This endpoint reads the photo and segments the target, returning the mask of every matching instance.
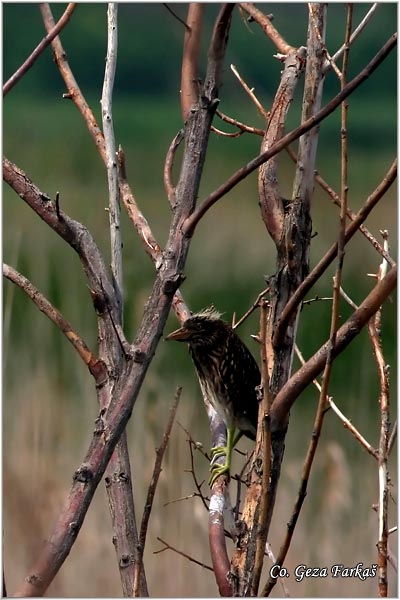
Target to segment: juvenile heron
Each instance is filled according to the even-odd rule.
[[[210,485],[212,485],[217,477],[230,469],[233,448],[243,434],[255,441],[258,417],[258,403],[256,387],[260,384],[261,378],[259,368],[251,353],[232,328],[220,318],[220,314],[211,307],[193,315],[186,320],[181,327],[167,336],[165,340],[172,340],[189,343],[189,351],[196,369],[203,396],[213,407],[225,424],[227,431],[227,445],[212,448]],[[216,458],[225,455],[225,465],[215,465]]]

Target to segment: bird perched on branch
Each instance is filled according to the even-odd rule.
[[[211,472],[210,483],[211,487],[217,477],[230,469],[233,448],[243,434],[255,441],[258,417],[258,401],[256,387],[260,385],[261,377],[258,366],[251,353],[232,328],[220,318],[221,314],[211,307],[189,317],[180,328],[168,335],[165,339],[189,343],[189,351],[195,366],[204,399],[211,404],[225,424],[227,431],[227,445],[212,448]],[[225,465],[215,464],[215,459],[225,455]]]

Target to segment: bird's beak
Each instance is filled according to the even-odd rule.
[[[166,342],[171,340],[176,341],[187,341],[189,336],[188,335],[188,330],[183,327],[174,331],[167,336],[165,338]]]

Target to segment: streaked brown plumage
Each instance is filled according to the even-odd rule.
[[[188,343],[190,353],[196,369],[203,395],[217,411],[227,428],[227,448],[213,448],[214,458],[226,453],[226,462],[224,466],[212,465],[211,483],[223,472],[229,471],[232,449],[242,434],[255,441],[258,416],[258,404],[256,387],[260,384],[261,376],[258,366],[251,353],[232,328],[220,318],[220,314],[213,309],[209,308],[188,318],[179,329],[167,336],[167,340],[184,341]]]

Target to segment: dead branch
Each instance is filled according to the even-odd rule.
[[[112,109],[112,99],[117,59],[118,37],[118,4],[109,2],[107,10],[107,27],[108,35],[106,63],[101,101],[103,129],[107,162],[107,174],[109,194],[109,213],[111,256],[111,268],[119,310],[119,324],[123,324],[123,309],[124,293],[122,263],[122,245],[120,219],[120,210],[115,140]]]
[[[267,150],[262,153],[236,172],[218,188],[213,192],[201,203],[193,214],[184,224],[184,228],[187,235],[193,235],[195,227],[207,211],[222,197],[252,172],[279,152],[288,145],[305,133],[317,125],[330,114],[358,87],[369,77],[390,53],[397,44],[397,33],[394,33],[386,43],[365,68],[356,76],[329,102],[315,115],[287,134]]]
[[[189,4],[187,18],[187,26],[185,29],[181,75],[181,110],[183,122],[187,119],[190,109],[198,100],[200,87],[198,74],[202,27],[204,10],[204,5],[198,2]]]
[[[174,195],[175,187],[172,180],[172,173],[173,163],[175,156],[177,150],[184,137],[183,130],[180,130],[174,138],[171,143],[166,156],[164,167],[164,185],[167,196],[172,207],[173,207],[175,202]]]
[[[273,25],[270,19],[251,3],[240,3],[240,7],[252,17],[260,26],[269,39],[273,42],[279,52],[285,55],[289,54],[295,50],[294,47],[287,43],[282,36]]]
[[[389,498],[389,477],[388,468],[390,429],[389,375],[389,371],[384,358],[381,335],[381,317],[382,309],[381,306],[368,323],[368,331],[377,367],[380,390],[379,400],[381,421],[378,454],[378,473],[379,489],[378,512],[378,540],[377,544],[378,554],[378,592],[380,597],[387,597],[388,589],[387,573],[388,551],[388,520]],[[377,280],[381,281],[387,270],[387,262],[383,260],[378,271]],[[382,232],[385,246],[388,247],[387,231]]]
[[[260,154],[262,155],[282,139],[284,132],[286,117],[298,82],[305,65],[305,47],[291,52],[284,61],[284,68],[279,86],[274,99],[268,124],[261,146]],[[262,218],[269,233],[275,244],[279,245],[283,236],[284,218],[284,202],[279,190],[278,181],[278,155],[276,154],[260,166],[258,174],[258,183],[259,201]]]
[[[162,468],[162,463],[169,440],[181,396],[182,388],[178,387],[176,391],[174,400],[169,411],[169,416],[166,425],[161,444],[156,450],[156,457],[154,465],[152,477],[149,485],[140,529],[138,555],[134,568],[133,597],[138,597],[140,594],[140,575],[143,564],[143,558],[146,541],[148,526],[153,504],[155,494],[159,478]]]
[[[379,3],[374,3],[368,11],[357,27],[355,28],[350,37],[349,43],[351,46],[360,35],[379,7]],[[341,57],[345,50],[345,44],[343,44],[331,58],[332,62],[336,63],[339,58]],[[328,62],[325,66],[324,71],[328,71],[331,65]]]
[[[33,65],[45,49],[60,32],[63,29],[70,19],[76,7],[76,3],[69,3],[65,11],[57,23],[49,30],[48,33],[41,41],[31,54],[7,81],[3,87],[3,99],[7,94],[18,82]]]
[[[269,112],[265,110],[261,103],[256,96],[254,92],[254,88],[249,89],[249,87],[240,75],[235,65],[231,64],[230,67],[232,71],[241,84],[244,89],[256,106],[262,116],[268,121],[270,114]],[[261,134],[263,135],[266,133],[264,132]]]
[[[107,157],[103,133],[99,127],[93,113],[86,101],[69,66],[66,53],[58,36],[56,36],[51,43],[53,49],[55,62],[65,83],[67,88],[67,92],[63,97],[73,100],[81,115],[97,147],[103,161],[107,166]],[[54,19],[50,7],[48,3],[41,3],[40,8],[44,24],[48,33],[54,28]]]
[[[236,127],[243,133],[249,133],[261,136],[264,136],[265,132],[264,130],[254,127],[245,124],[233,118],[226,115],[219,110],[217,110],[216,113],[219,118],[223,121],[232,125]]]
[[[56,308],[52,304],[27,278],[10,266],[3,263],[3,275],[23,290],[25,293],[46,316],[59,328],[69,341],[87,366],[90,372],[94,377],[97,385],[103,384],[108,376],[105,363],[93,354],[85,342],[75,331],[70,324]]]
[[[152,552],[154,553],[152,554],[159,554],[164,551],[168,549],[182,556],[192,562],[210,571],[213,571],[213,568],[208,565],[197,560],[185,553],[172,546],[159,537],[156,539],[166,546],[160,550]]]
[[[338,247],[336,242],[322,258],[312,270],[297,289],[284,308],[276,325],[273,340],[273,345],[278,345],[285,331],[290,316],[311,288],[336,257]],[[346,229],[345,234],[345,244],[349,241],[358,230],[359,226],[364,222],[372,210],[394,182],[397,176],[397,159],[395,159],[388,171],[377,187],[367,199],[362,208],[358,211],[353,220]]]
[[[342,412],[338,407],[330,396],[326,396],[325,400],[332,410],[338,417],[342,422],[344,427],[350,431],[358,442],[367,450],[367,452],[377,460],[378,458],[378,454],[376,450],[372,446],[362,435],[356,428],[353,424]],[[306,362],[302,354],[297,346],[295,347],[296,353],[302,365]],[[321,386],[316,378],[315,380],[314,378],[313,383],[319,392],[321,394]]]
[[[289,380],[276,396],[271,411],[271,431],[275,431],[281,428],[292,405],[309,383],[318,376],[321,372],[325,363],[330,342],[326,342]],[[332,357],[332,359],[342,352],[367,323],[370,318],[375,314],[378,309],[394,290],[397,283],[397,265],[377,284],[347,321],[341,326],[337,333],[336,342]]]
[[[259,407],[258,427],[257,431],[256,446],[254,454],[256,461],[261,455],[262,472],[260,484],[261,501],[259,505],[258,522],[256,523],[257,531],[253,576],[251,584],[251,595],[256,596],[258,592],[268,534],[268,514],[270,499],[270,486],[269,486],[271,470],[271,446],[270,413],[272,401],[270,389],[266,334],[267,330],[267,309],[271,310],[271,308],[265,300],[261,302],[260,311],[260,332],[261,354],[261,374],[262,400]],[[255,469],[252,469],[252,480],[251,484],[257,483],[254,477]],[[271,311],[268,317],[271,318]]]

